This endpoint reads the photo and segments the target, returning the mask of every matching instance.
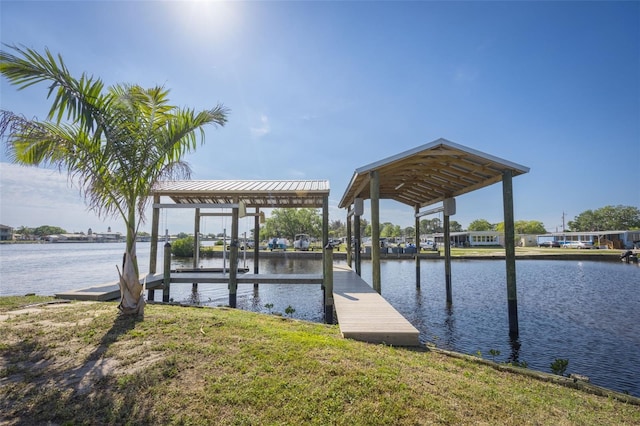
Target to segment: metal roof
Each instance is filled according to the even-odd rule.
[[[529,168],[466,147],[441,138],[432,142],[356,169],[350,183],[339,204],[339,208],[346,208],[353,204],[355,198],[370,199],[370,172],[378,170],[380,178],[380,199],[391,199],[412,206],[423,207],[488,186],[500,181],[504,171],[511,170],[514,176],[527,173]]]
[[[152,195],[168,196],[177,204],[231,204],[243,201],[246,207],[265,208],[319,208],[323,207],[324,197],[329,195],[329,183],[325,180],[298,180],[294,181],[282,180],[267,180],[263,181],[247,180],[190,180],[186,181],[159,181],[152,191]]]

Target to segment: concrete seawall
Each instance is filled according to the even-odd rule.
[[[604,261],[621,262],[619,252],[597,253],[584,254],[580,253],[524,253],[518,254],[516,251],[516,259],[520,260],[525,259],[545,260]],[[310,251],[296,251],[292,250],[282,251],[270,251],[266,250],[259,253],[260,258],[318,259],[322,259],[322,250]],[[468,255],[453,255],[451,259],[482,260],[487,260],[504,259],[505,255],[497,254],[486,255],[480,254],[472,254]],[[379,258],[387,260],[409,260],[414,259],[416,254],[404,253],[382,253]],[[429,251],[419,253],[420,258],[426,260],[433,260],[444,259],[444,256],[438,252]],[[200,258],[223,258],[223,251],[215,251],[213,252],[201,252]],[[333,255],[333,259],[346,260],[346,252],[334,250]],[[371,254],[362,252],[361,257],[364,260],[371,260]],[[246,254],[247,258],[253,259],[254,252],[250,250]],[[239,251],[239,258],[244,257],[244,251]],[[227,251],[227,258],[230,256]]]

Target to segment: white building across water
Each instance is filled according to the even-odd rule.
[[[562,246],[586,248],[617,249],[631,249],[640,247],[640,230],[626,231],[605,231],[583,232],[556,232],[537,236],[538,245],[546,241],[555,242]]]
[[[534,247],[550,241],[561,247],[582,248],[617,249],[627,249],[640,248],[640,230],[632,231],[608,231],[586,232],[559,232],[535,235],[521,234],[516,235],[517,245],[523,247]],[[451,245],[455,247],[478,247],[505,246],[504,233],[493,231],[465,231],[461,232],[450,232]],[[444,243],[444,233],[437,233],[420,238],[425,241],[433,241],[440,246]]]

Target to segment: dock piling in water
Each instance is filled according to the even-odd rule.
[[[169,302],[170,296],[171,268],[171,245],[168,241],[164,246],[164,257],[163,280],[163,302]]]
[[[324,303],[324,315],[325,323],[332,324],[333,322],[334,301],[333,294],[333,248],[331,244],[327,244],[324,248],[324,262],[323,281]]]

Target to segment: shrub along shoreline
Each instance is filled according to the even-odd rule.
[[[640,424],[640,407],[632,396],[625,402],[612,393],[602,396],[550,382],[472,357],[429,348],[397,348],[342,339],[338,327],[225,308],[200,308],[155,304],[146,306],[144,320],[118,316],[115,302],[56,303],[40,296],[0,298],[0,423],[15,424],[52,423],[129,424],[337,424],[341,425],[388,424]],[[36,301],[45,304],[23,307]]]

